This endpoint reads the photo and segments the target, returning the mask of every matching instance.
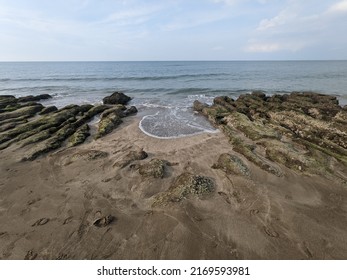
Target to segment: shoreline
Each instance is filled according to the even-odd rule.
[[[135,115],[128,116],[111,132],[96,140],[87,139],[84,144],[68,148],[64,147],[30,161],[20,161],[24,154],[31,149],[30,145],[21,148],[15,143],[0,152],[0,168],[2,176],[0,184],[0,259],[251,259],[346,259],[347,245],[346,235],[347,225],[346,185],[339,178],[343,178],[346,168],[340,161],[312,149],[310,158],[330,163],[334,174],[318,173],[314,166],[297,168],[301,163],[295,161],[294,165],[277,162],[283,157],[268,159],[265,148],[257,144],[264,139],[273,145],[267,151],[280,147],[277,138],[272,138],[271,126],[257,121],[257,114],[251,113],[254,118],[252,123],[235,112],[216,110],[217,103],[229,108],[234,102],[223,103],[219,98],[211,107],[193,105],[214,122],[220,131],[173,139],[158,139],[144,134],[139,127],[140,117]],[[231,141],[237,136],[244,145],[255,145],[253,152],[262,161],[256,160]],[[284,130],[282,144],[291,143],[289,131]],[[324,128],[324,120],[310,117],[311,122]],[[230,136],[226,131],[232,117],[235,131]],[[248,97],[242,102],[260,102],[256,94]],[[296,120],[303,115],[287,115],[286,120]],[[304,150],[303,145],[292,145],[296,149]],[[91,127],[91,135],[95,134],[97,127]],[[272,169],[258,163],[266,162]],[[235,108],[242,108],[240,101]],[[271,171],[280,169],[280,174]],[[254,143],[249,137],[257,139]],[[117,105],[111,109],[117,110]]]

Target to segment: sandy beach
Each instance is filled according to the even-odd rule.
[[[347,222],[346,185],[341,181],[313,174],[304,174],[282,165],[273,164],[281,169],[281,176],[274,175],[261,168],[233,149],[227,136],[220,131],[216,133],[205,133],[188,137],[165,140],[148,136],[139,129],[140,118],[135,115],[125,118],[123,123],[111,133],[98,140],[89,139],[83,145],[60,149],[31,161],[20,161],[32,146],[19,148],[16,143],[0,152],[0,259],[347,259]],[[208,178],[213,184],[211,191],[200,195],[185,195],[177,199],[160,199],[172,190],[180,175],[185,173]],[[247,169],[247,176],[229,173],[215,167],[220,155],[226,153],[240,157]],[[146,176],[140,168],[154,159],[160,160],[162,173],[157,176]],[[129,160],[129,155],[143,151],[147,153],[147,158]],[[338,171],[345,177],[345,168]]]

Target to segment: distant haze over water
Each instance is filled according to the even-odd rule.
[[[266,94],[285,93],[293,91],[313,91],[337,96],[342,105],[347,104],[347,61],[215,61],[171,61],[169,62],[0,62],[0,95],[13,95],[17,96],[34,95],[46,93],[51,94],[54,98],[42,104],[47,105],[53,104],[61,107],[69,104],[96,103],[101,103],[103,97],[115,91],[121,91],[134,98],[130,103],[138,107],[140,116],[143,117],[140,127],[148,134],[158,137],[175,137],[208,131],[212,132],[213,128],[203,119],[193,113],[191,107],[194,100],[197,99],[210,104],[215,96],[226,95],[235,98],[244,93],[248,93],[254,90],[263,90]]]

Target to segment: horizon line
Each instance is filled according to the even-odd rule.
[[[37,62],[41,63],[64,62],[284,62],[315,61],[347,61],[347,59],[263,59],[265,60],[259,59],[253,59],[255,60],[249,59],[237,59],[233,60],[6,60],[0,61],[0,63],[37,63]]]

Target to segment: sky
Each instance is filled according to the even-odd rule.
[[[302,60],[347,59],[347,0],[146,0],[62,0],[58,1],[36,0],[0,0],[0,61],[116,61],[169,60]]]

